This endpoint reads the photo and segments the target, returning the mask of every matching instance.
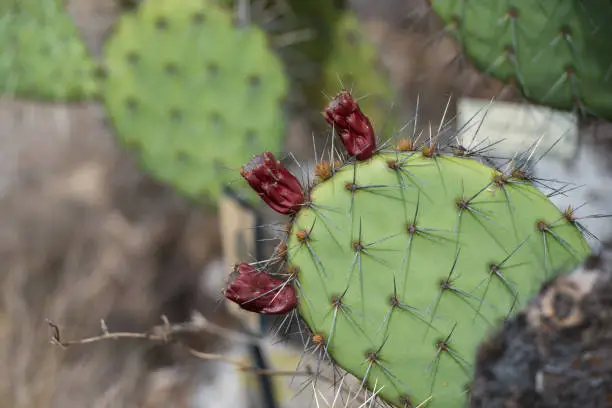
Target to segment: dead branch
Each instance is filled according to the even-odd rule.
[[[258,337],[230,330],[214,324],[209,321],[201,314],[193,315],[191,322],[176,324],[171,324],[166,317],[162,316],[163,324],[153,328],[151,332],[111,332],[103,318],[101,322],[101,328],[102,334],[85,338],[68,340],[63,339],[59,326],[47,318],[46,321],[51,331],[50,343],[65,349],[71,346],[87,344],[108,340],[131,339],[138,339],[150,341],[167,343],[180,341],[180,334],[190,334],[206,332],[227,336],[241,342],[256,343],[261,341]],[[313,372],[309,368],[305,371],[283,371],[257,368],[237,359],[219,354],[200,352],[182,344],[192,355],[203,360],[220,361],[230,364],[240,371],[253,373],[257,375],[276,376],[312,376]]]

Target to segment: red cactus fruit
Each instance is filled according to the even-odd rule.
[[[262,199],[274,210],[285,215],[297,212],[305,201],[305,198],[303,190],[298,179],[281,164],[271,152],[265,152],[262,154],[254,156],[248,164],[241,169],[241,174]]]
[[[368,118],[360,109],[358,104],[347,90],[341,92],[329,103],[324,112],[324,116],[328,123],[336,129],[349,155],[353,156],[362,161],[370,158],[373,154],[376,148],[376,140],[373,128]]]
[[[263,271],[258,270],[247,263],[243,262],[235,266],[232,279],[225,291],[225,297],[230,300],[238,304],[242,309],[261,314],[283,314],[288,312],[295,308],[297,301],[293,285],[282,280],[274,277]]]

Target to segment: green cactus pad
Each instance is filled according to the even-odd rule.
[[[514,82],[529,100],[561,110],[576,110],[586,114],[612,118],[612,55],[609,51],[612,34],[612,3],[608,1],[592,0],[544,0],[535,2],[531,0],[430,0],[434,11],[446,22],[448,31],[460,41],[465,52],[478,69],[501,80]]]
[[[463,407],[466,399],[465,387],[471,382],[477,345],[499,321],[528,301],[546,279],[584,259],[591,251],[581,233],[547,197],[528,182],[508,177],[472,158],[435,155],[428,157],[422,152],[389,152],[377,154],[367,161],[343,166],[329,179],[318,184],[311,190],[311,204],[296,215],[288,242],[288,261],[295,273],[300,313],[313,333],[322,336],[327,352],[339,366],[366,382],[371,391],[376,387],[383,399],[399,407],[419,406],[447,408]]]
[[[363,109],[368,112],[372,121],[380,130],[383,138],[391,135],[395,122],[390,109],[397,96],[388,76],[384,72],[381,66],[377,49],[363,34],[359,26],[360,22],[354,14],[348,11],[343,13],[336,26],[330,54],[324,70],[324,94],[333,95],[343,88],[350,88],[353,94],[364,97],[359,101]]]
[[[184,195],[195,200],[209,199],[214,201],[223,185],[237,181],[234,173],[253,153],[263,149],[275,151],[282,149],[285,124],[282,104],[288,87],[281,63],[269,48],[264,33],[256,27],[238,27],[233,24],[231,12],[200,0],[153,0],[143,3],[136,13],[123,16],[106,49],[108,72],[106,83],[106,106],[121,142],[139,150],[142,164],[156,178],[171,185]],[[233,185],[238,190],[239,182]]]
[[[77,101],[93,97],[98,89],[96,74],[97,67],[70,16],[64,9],[60,1],[37,0],[7,1],[0,6],[0,46],[3,51],[0,61],[0,92],[28,98],[57,101]]]

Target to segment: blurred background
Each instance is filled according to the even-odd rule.
[[[141,35],[135,18],[118,33],[119,22],[154,0],[109,0],[23,1],[23,11],[12,0],[4,0],[1,28],[3,96],[0,100],[0,309],[0,406],[13,408],[192,407],[315,407],[312,388],[298,378],[275,378],[275,406],[262,393],[260,379],[239,372],[230,363],[197,359],[180,346],[128,339],[61,348],[50,343],[49,318],[60,327],[62,338],[73,339],[98,335],[102,318],[111,331],[145,332],[162,323],[163,314],[173,323],[189,321],[195,309],[213,323],[241,333],[253,323],[223,302],[221,292],[232,267],[233,241],[227,241],[219,206],[224,196],[219,186],[200,186],[197,181],[175,187],[171,180],[183,177],[178,169],[162,171],[164,145],[148,151],[142,135],[163,133],[178,137],[161,119],[131,123],[113,101],[125,90],[152,89],[142,101],[179,101],[187,117],[196,117],[206,98],[223,113],[239,103],[230,78],[210,92],[200,87],[189,93],[190,82],[162,84],[144,69],[140,86],[121,83],[125,63],[112,60],[120,50],[142,46],[142,62],[178,47],[147,39],[144,14]],[[261,103],[280,103],[271,119],[285,122],[278,128],[262,120],[257,131],[278,133],[277,139],[260,137],[251,144],[238,144],[240,161],[221,164],[223,184],[240,187],[239,169],[251,155],[270,149],[295,168],[293,157],[307,170],[315,158],[313,142],[321,151],[330,133],[320,113],[329,97],[344,87],[351,88],[371,117],[380,135],[386,121],[396,130],[409,123],[411,132],[438,128],[448,103],[447,121],[458,116],[457,100],[477,100],[485,106],[493,99],[529,105],[514,88],[483,74],[462,59],[456,42],[444,34],[444,23],[431,13],[425,0],[350,0],[333,2],[267,1],[220,1],[207,7],[219,7],[239,25],[249,25],[266,34],[270,48],[242,49],[263,67],[282,67],[261,82],[273,94]],[[550,154],[537,165],[536,176],[564,180],[582,187],[554,197],[559,205],[588,203],[585,213],[609,213],[612,209],[611,161],[612,129],[603,118],[579,118],[576,132],[560,155]],[[91,78],[105,78],[109,83],[96,90],[86,82],[63,92],[72,74],[51,74],[53,65],[70,63],[80,47],[73,44],[54,55],[68,37],[82,42],[91,62]],[[254,364],[249,348],[227,336],[204,331],[185,339],[197,351],[232,356]],[[297,340],[281,345],[275,337],[263,349],[269,367],[288,370],[300,363],[302,344]],[[612,233],[608,220],[584,222],[606,247]],[[205,144],[210,151],[219,148],[221,157],[234,156],[233,143],[220,137]],[[265,224],[283,223],[283,219],[255,203],[257,220]],[[229,120],[239,124],[254,120],[235,110]],[[277,242],[265,240],[256,249],[270,255]],[[170,15],[183,0],[174,0],[159,7]],[[203,158],[200,173],[207,181],[215,177]],[[66,18],[56,27],[48,21],[60,12]],[[43,75],[50,91],[37,93]],[[241,50],[226,48],[215,53],[221,56]],[[212,35],[208,47],[225,43]],[[34,43],[44,37],[48,53]],[[232,227],[250,233],[252,224]],[[276,84],[277,75],[286,75],[286,83]],[[8,85],[15,77],[27,85]],[[453,132],[458,125],[452,122],[444,131]],[[199,49],[184,51],[184,55],[199,54]],[[13,56],[19,62],[9,70]],[[149,155],[143,164],[141,151]],[[190,7],[199,1],[184,1]],[[246,63],[236,56],[236,65]],[[418,112],[418,123],[410,122]]]

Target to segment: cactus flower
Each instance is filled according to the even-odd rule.
[[[273,277],[264,271],[260,271],[247,263],[243,262],[235,266],[233,279],[225,290],[225,297],[230,300],[238,304],[241,308],[245,310],[262,314],[284,314],[296,307],[297,300],[293,286],[280,279]]]
[[[372,156],[376,148],[376,140],[373,128],[368,118],[360,109],[357,103],[348,91],[342,91],[327,106],[324,113],[325,118],[329,124],[335,127],[349,155],[354,156],[359,160],[367,160]]]
[[[305,198],[303,190],[298,179],[281,164],[272,153],[266,152],[262,154],[254,156],[248,164],[241,169],[241,174],[262,199],[274,210],[282,214],[291,214],[297,212],[305,201]]]

